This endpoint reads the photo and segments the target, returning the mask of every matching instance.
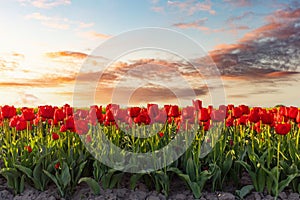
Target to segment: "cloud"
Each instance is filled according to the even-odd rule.
[[[164,11],[164,7],[160,6],[155,6],[151,7],[151,11],[152,10],[155,12],[159,13],[163,13]]]
[[[203,11],[208,12],[213,15],[216,14],[216,11],[212,9],[212,5],[210,1],[211,0],[206,0],[203,2],[198,2],[195,0],[187,0],[182,2],[178,1],[174,1],[168,0],[167,2],[168,6],[177,8],[182,12],[184,12],[188,14],[188,15],[192,15],[200,11]]]
[[[11,53],[5,53],[0,55],[0,68],[1,72],[0,73],[6,71],[13,71],[17,69],[20,70],[20,64],[23,60],[24,62],[25,57],[24,55],[20,53],[13,52]]]
[[[12,87],[10,88],[17,87],[36,87],[40,88],[51,87],[55,87],[68,83],[73,83],[75,79],[75,77],[73,76],[53,75],[45,74],[38,78],[34,78],[30,79],[31,78],[25,79],[27,78],[19,79],[15,79],[12,81],[6,81],[0,82],[0,87]]]
[[[176,23],[172,25],[178,28],[185,29],[191,28],[203,30],[207,29],[203,26],[208,19],[207,18],[204,18],[197,20],[193,22],[183,23]]]
[[[71,0],[20,0],[18,1],[22,4],[20,5],[28,5],[28,4],[38,8],[48,9],[62,5],[69,5],[71,4]]]
[[[296,9],[288,8],[286,9],[278,10],[273,13],[270,15],[266,16],[266,21],[270,23],[284,23],[291,22],[300,18],[300,9]]]
[[[78,33],[80,36],[91,39],[107,39],[113,36],[101,33],[94,31],[89,31],[87,32],[82,32]]]
[[[252,0],[237,0],[239,1],[235,0],[222,0],[226,3],[228,3],[233,6],[238,7],[245,7],[252,6],[253,4]]]
[[[288,9],[277,11],[266,17],[266,24],[246,34],[235,44],[222,44],[217,46],[215,50],[211,51],[210,55],[217,65],[222,75],[247,76],[255,76],[268,75],[267,77],[281,76],[290,75],[290,73],[277,73],[280,72],[300,72],[299,62],[300,58],[299,43],[300,45],[300,27],[296,26],[296,24],[300,23],[300,8]]]
[[[195,29],[209,33],[227,32],[235,33],[240,30],[246,30],[250,29],[248,26],[244,25],[231,25],[230,27],[220,28],[212,28],[205,26],[204,25],[208,18],[204,18],[191,22],[187,22],[176,23],[172,25],[174,26],[181,29]]]
[[[14,103],[12,104],[16,105],[27,106],[32,106],[37,105],[41,103],[41,100],[36,96],[32,94],[23,92],[19,92],[18,97],[19,95],[19,99]]]
[[[230,24],[234,22],[239,21],[254,15],[255,13],[251,11],[247,11],[242,14],[243,15],[229,17],[226,21],[226,22]]]
[[[60,51],[56,52],[50,52],[45,54],[47,57],[52,58],[70,57],[72,58],[85,59],[88,55],[84,53],[79,52],[65,51]]]
[[[44,26],[55,29],[63,30],[67,30],[71,28],[76,29],[82,29],[89,28],[95,25],[93,24],[95,23],[87,23],[79,21],[74,21],[67,18],[55,17],[50,17],[42,14],[38,12],[36,12],[25,16],[26,19],[33,19],[39,21]]]

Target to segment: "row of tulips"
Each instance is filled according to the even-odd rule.
[[[237,195],[242,198],[253,189],[260,192],[265,190],[276,198],[283,189],[290,188],[296,192],[300,192],[300,155],[299,148],[300,126],[300,110],[296,107],[277,106],[273,108],[249,107],[245,105],[220,105],[218,109],[211,106],[203,107],[201,100],[194,100],[192,106],[180,108],[176,105],[166,105],[161,108],[156,104],[149,104],[145,107],[138,107],[122,108],[116,104],[109,104],[105,107],[94,105],[87,109],[73,108],[67,104],[61,107],[47,105],[36,108],[17,108],[7,105],[0,107],[0,147],[2,164],[0,173],[7,179],[8,186],[14,189],[15,193],[22,193],[26,182],[41,191],[46,189],[51,182],[56,185],[61,196],[68,198],[72,194],[79,183],[86,182],[96,194],[100,192],[99,182],[104,188],[111,188],[117,186],[126,172],[133,172],[137,161],[120,159],[114,149],[110,149],[108,154],[102,142],[106,138],[115,145],[128,152],[139,153],[156,152],[167,146],[178,137],[182,139],[175,143],[175,149],[180,149],[167,156],[169,160],[163,160],[163,165],[159,169],[131,174],[130,184],[133,189],[138,181],[142,181],[149,187],[168,195],[170,184],[175,174],[181,178],[191,190],[196,198],[201,197],[201,193],[207,184],[214,190],[220,190],[230,182],[238,188]],[[240,180],[245,171],[251,176],[252,185],[241,186]],[[119,164],[117,168],[110,167],[107,163],[98,160],[105,155],[109,155],[109,160],[113,160]],[[193,138],[187,149],[183,149],[183,143],[188,141],[192,132]],[[160,158],[148,161],[156,164]]]

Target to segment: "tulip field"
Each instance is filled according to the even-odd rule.
[[[149,104],[144,107],[132,107],[124,108],[116,104],[109,104],[104,106],[94,105],[87,108],[73,108],[67,104],[61,107],[47,105],[34,108],[25,107],[19,108],[6,105],[0,107],[0,175],[6,179],[8,186],[17,194],[22,193],[26,184],[44,192],[50,185],[55,185],[59,194],[66,199],[75,192],[77,186],[84,181],[96,195],[100,193],[100,187],[105,189],[117,187],[123,179],[125,175],[130,177],[130,186],[133,190],[139,182],[168,196],[171,184],[174,177],[181,179],[192,192],[195,198],[200,198],[203,190],[221,191],[228,184],[234,185],[237,189],[236,193],[241,199],[251,191],[266,192],[276,198],[284,190],[290,189],[294,192],[300,193],[300,153],[299,148],[300,126],[300,109],[292,106],[278,106],[270,108],[254,107],[249,107],[245,105],[220,105],[217,109],[211,106],[203,107],[201,100],[194,100],[192,106],[182,107],[175,105],[165,105],[161,108],[156,104]],[[116,146],[125,151],[141,154],[158,151],[167,146],[180,135],[184,140],[175,143],[176,150],[182,148],[182,144],[192,132],[194,136],[189,146],[180,155],[172,157],[177,160],[161,162],[165,164],[159,169],[129,173],[126,169],[110,167],[96,158],[105,150],[102,144],[103,136]],[[240,181],[245,173],[249,175],[252,183],[248,185],[241,185]],[[205,145],[213,147],[202,155]],[[118,166],[129,167],[128,163],[122,163]],[[149,161],[157,162],[159,158]],[[111,156],[110,160],[118,159]],[[113,151],[108,155],[114,155]]]

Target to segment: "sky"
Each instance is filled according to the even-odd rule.
[[[300,1],[272,0],[261,1],[251,0],[206,0],[202,1],[196,0],[143,0],[120,1],[89,0],[0,0],[0,105],[35,106],[47,104],[56,105],[70,104],[75,105],[118,103],[125,105],[144,105],[148,102],[163,104],[168,103],[173,104],[178,103],[189,104],[193,98],[203,99],[205,105],[221,103],[246,104],[252,106],[263,106],[270,107],[279,104],[300,106],[298,87],[300,80],[299,70],[300,56]],[[172,49],[145,48],[144,44],[161,46],[165,44]],[[150,27],[162,28],[160,32],[152,33]],[[189,52],[195,53],[194,57],[182,56]],[[217,70],[217,76],[211,77],[213,70]],[[136,50],[129,49],[136,44]]]

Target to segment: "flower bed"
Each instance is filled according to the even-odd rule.
[[[242,198],[252,190],[259,192],[266,190],[270,194],[276,197],[285,189],[289,188],[296,192],[300,193],[300,154],[299,150],[300,120],[300,110],[295,107],[280,106],[272,108],[249,107],[244,105],[221,105],[217,110],[211,106],[207,108],[202,107],[201,100],[193,101],[193,105],[181,109],[176,105],[165,105],[162,109],[155,104],[149,104],[144,108],[136,107],[122,108],[118,105],[110,104],[105,107],[93,106],[87,109],[75,109],[66,104],[62,107],[48,106],[40,106],[36,108],[17,108],[5,105],[1,107],[0,148],[3,165],[0,172],[15,193],[22,193],[26,183],[44,192],[52,181],[62,197],[68,197],[72,194],[79,183],[86,182],[97,195],[100,191],[99,182],[104,189],[117,187],[126,172],[139,172],[130,174],[130,187],[135,188],[138,181],[168,196],[170,183],[176,176],[182,179],[190,189],[195,197],[199,198],[205,185],[210,183],[212,191],[221,190],[230,182],[240,189],[238,195]],[[137,155],[158,152],[172,145],[173,152],[161,157],[155,157],[142,163],[138,162],[135,157],[126,158],[127,152]],[[253,184],[241,187],[240,180],[245,170],[250,176]],[[105,148],[105,140],[122,150],[119,155],[114,148]],[[154,165],[158,167],[150,171],[148,167]],[[113,168],[110,163],[118,164]]]

